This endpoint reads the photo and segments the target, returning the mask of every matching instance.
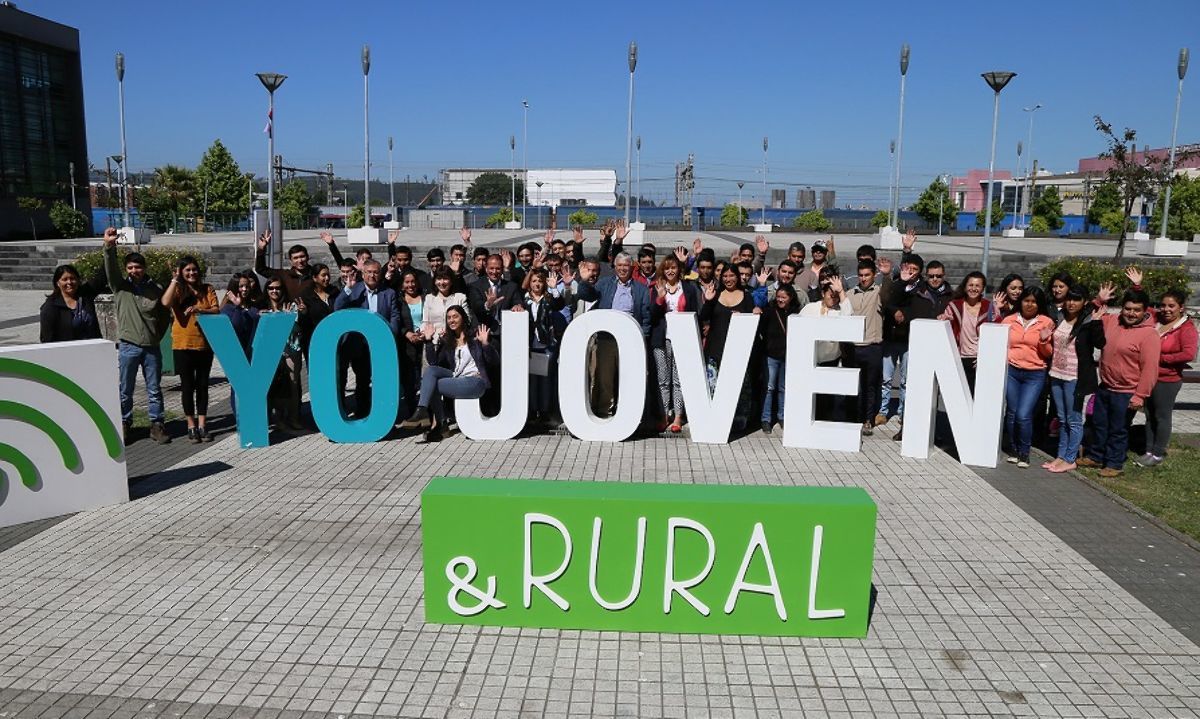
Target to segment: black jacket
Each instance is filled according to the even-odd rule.
[[[546,293],[543,297],[538,310],[535,314],[530,297],[526,294],[522,299],[522,305],[530,315],[530,337],[531,347],[534,339],[546,347],[552,348],[557,346],[561,331],[566,328],[561,321],[566,319],[560,314],[564,306],[564,299]]]
[[[523,293],[518,285],[508,280],[499,281],[498,293],[500,300],[491,310],[486,309],[485,305],[490,284],[490,280],[485,277],[470,285],[467,296],[470,311],[476,320],[489,328],[495,335],[501,327],[495,317],[495,312],[509,310],[522,303]]]
[[[89,339],[99,339],[101,335],[92,293],[81,291],[76,306],[83,314],[83,322],[78,328],[74,324],[74,311],[69,308],[61,296],[54,295],[46,299],[40,310],[40,342],[45,343]]]
[[[884,340],[904,345],[908,344],[910,323],[915,319],[935,319],[940,312],[938,300],[930,290],[923,280],[919,280],[909,286],[893,282],[893,289],[883,307],[884,326],[883,331]],[[897,311],[902,317],[902,321],[896,322]]]
[[[318,324],[333,312],[335,303],[339,292],[337,288],[331,285],[327,288],[328,301],[321,300],[317,295],[315,289],[311,288],[300,296],[306,308],[299,316],[299,322],[301,333],[301,346],[306,356],[310,345],[312,336]]]
[[[481,377],[490,389],[491,385],[489,373],[499,365],[499,356],[494,344],[490,340],[488,345],[482,344],[473,338],[468,338],[467,345]],[[449,338],[441,344],[433,364],[448,369],[453,370],[455,366],[455,349],[454,342]]]
[[[758,336],[762,344],[766,356],[775,359],[785,359],[787,347],[787,324],[789,317],[798,313],[798,311],[792,311],[785,314],[780,312],[778,306],[772,302],[765,308],[759,325]]]
[[[1081,410],[1087,396],[1094,393],[1098,387],[1098,362],[1095,358],[1095,350],[1103,349],[1106,339],[1102,322],[1092,320],[1088,311],[1090,308],[1085,308],[1084,312],[1072,328],[1071,335],[1074,339],[1077,359],[1077,379],[1074,398],[1075,410]]]

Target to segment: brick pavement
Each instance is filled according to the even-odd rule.
[[[1195,716],[1200,713],[1200,649],[977,475],[939,452],[926,463],[900,458],[895,443],[877,434],[858,455],[790,450],[756,433],[726,446],[702,446],[675,439],[651,439],[614,445],[586,444],[561,436],[540,436],[497,444],[454,438],[433,447],[402,439],[369,446],[333,445],[315,434],[256,451],[240,451],[231,440],[208,445],[170,470],[189,480],[130,504],[76,515],[4,552],[0,581],[8,589],[0,623],[0,698],[12,716],[120,717],[153,714],[205,717],[350,715],[460,717],[497,716],[845,716],[870,712],[893,715]],[[418,494],[429,477],[444,473],[645,482],[862,485],[880,505],[874,585],[879,594],[866,640],[692,636],[439,626],[422,623]]]

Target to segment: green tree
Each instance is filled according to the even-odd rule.
[[[799,229],[816,232],[823,232],[827,231],[832,227],[832,223],[826,218],[820,209],[813,209],[795,218],[793,222],[793,226]]]
[[[85,214],[76,210],[63,201],[56,201],[51,207],[49,214],[52,222],[60,235],[65,238],[76,238],[84,236],[88,230],[88,222]]]
[[[1150,157],[1136,158],[1131,149],[1136,147],[1136,130],[1127,127],[1119,136],[1110,124],[1104,122],[1098,114],[1094,118],[1095,127],[1105,138],[1109,148],[1100,154],[1100,158],[1111,160],[1112,164],[1106,171],[1107,180],[1117,186],[1121,196],[1122,204],[1121,211],[1124,218],[1130,217],[1134,203],[1138,197],[1156,196],[1159,189],[1165,185],[1170,177],[1166,157]],[[1119,262],[1123,259],[1127,231],[1123,222],[1115,254],[1114,261]]]
[[[276,207],[280,212],[284,223],[294,227],[307,226],[309,217],[315,203],[305,183],[299,180],[292,180],[276,191]]]
[[[44,203],[39,198],[33,197],[17,197],[18,208],[28,215],[35,242],[37,239],[37,233],[34,215],[39,212],[44,208]]]
[[[929,224],[937,224],[939,217],[939,211],[944,224],[951,225],[956,221],[958,210],[956,205],[951,199],[948,185],[942,181],[942,177],[936,177],[921,194],[911,209]]]
[[[992,208],[992,229],[998,229],[1000,226],[1005,215],[1005,213],[999,201],[993,201]],[[975,222],[977,229],[983,230],[986,222],[986,210],[979,210],[976,214]]]
[[[1033,236],[1043,236],[1049,234],[1051,229],[1045,217],[1041,216],[1034,216],[1031,220],[1028,229],[1029,233]]]
[[[195,178],[195,173],[190,169],[169,164],[155,169],[151,185],[139,203],[142,210],[149,212],[188,214],[198,205]]]
[[[1108,233],[1113,234],[1117,234],[1121,232],[1123,223],[1127,231],[1133,231],[1136,223],[1133,218],[1125,217],[1121,209],[1117,208],[1104,213],[1099,219],[1098,225]]]
[[[1097,184],[1090,201],[1087,213],[1087,220],[1088,224],[1103,226],[1102,218],[1107,214],[1115,212],[1119,213],[1121,209],[1121,200],[1120,191],[1114,183],[1107,181]],[[1114,225],[1119,232],[1120,221]]]
[[[882,228],[888,225],[890,221],[890,213],[886,210],[878,210],[872,217],[870,223],[873,228]]]
[[[1056,187],[1048,186],[1042,190],[1034,200],[1032,206],[1032,215],[1036,217],[1043,217],[1051,230],[1056,230],[1062,227],[1063,223],[1062,216],[1062,202]]]
[[[1190,240],[1196,234],[1200,233],[1200,177],[1193,178],[1180,174],[1173,177],[1171,181],[1172,192],[1167,237],[1179,240]],[[1165,200],[1165,189],[1155,204],[1153,216],[1150,225],[1150,232],[1159,233],[1162,219],[1162,207]]]
[[[468,202],[475,205],[496,206],[508,205],[513,195],[513,180],[509,175],[499,172],[487,172],[478,176],[472,184],[467,188],[467,196]],[[515,182],[515,197],[518,204],[522,203],[525,195],[524,182],[518,178]]]
[[[748,210],[744,207],[737,204],[730,203],[725,205],[719,219],[720,225],[726,227],[738,227],[745,226],[748,221]]]
[[[515,215],[511,208],[505,206],[485,219],[485,227],[500,227],[506,222],[517,220],[519,221],[522,217]]]
[[[365,207],[361,204],[357,204],[351,208],[345,222],[347,228],[357,228],[363,226],[365,217]]]
[[[599,220],[598,214],[584,209],[580,209],[571,213],[568,217],[568,222],[570,226],[588,226],[595,225]]]
[[[207,188],[208,212],[213,213],[240,212],[246,210],[248,198],[247,179],[226,147],[217,139],[204,154],[194,173],[194,185],[196,192],[202,196]]]

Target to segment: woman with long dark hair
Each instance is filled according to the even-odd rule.
[[[304,290],[300,297],[302,302],[297,305],[302,307],[299,318],[301,347],[305,358],[307,360],[311,339],[318,324],[333,311],[337,293],[331,286],[331,272],[328,266],[322,263],[316,263],[311,266],[311,285]]]
[[[194,443],[213,441],[206,428],[209,382],[214,355],[199,325],[198,316],[204,314],[216,314],[220,312],[215,289],[203,281],[200,266],[195,258],[185,255],[177,264],[175,273],[162,296],[162,304],[172,312],[172,345],[176,372],[181,380],[182,407],[187,425],[188,439]]]
[[[785,400],[784,382],[786,363],[788,321],[791,316],[799,313],[801,309],[798,294],[791,284],[781,284],[776,288],[774,297],[763,311],[757,336],[762,344],[765,368],[765,384],[761,417],[761,430],[770,435],[776,418],[783,425]]]
[[[1034,421],[1034,410],[1045,383],[1047,366],[1053,350],[1052,339],[1055,324],[1047,314],[1047,298],[1039,287],[1023,288],[1015,303],[1017,311],[1000,321],[1009,328],[1008,371],[1005,424],[1011,451],[1007,461],[1021,468],[1028,468]]]
[[[465,309],[456,305],[446,308],[446,325],[435,362],[426,369],[422,376],[420,400],[414,413],[400,425],[405,428],[427,428],[425,440],[434,443],[443,437],[446,424],[445,399],[480,399],[490,387],[489,376],[500,360],[494,347],[491,343],[488,328],[482,324],[472,333]]]
[[[729,327],[734,315],[751,313],[760,314],[761,310],[756,307],[750,292],[742,287],[738,269],[735,265],[726,264],[718,276],[720,291],[713,287],[706,288],[704,294],[705,302],[701,309],[700,320],[709,324],[704,350],[709,390],[714,391],[724,352]],[[749,408],[749,382],[743,377],[734,422],[734,430],[744,430],[748,420]]]
[[[94,285],[82,283],[78,270],[71,264],[56,266],[53,276],[51,293],[47,297],[40,310],[40,342],[47,343],[100,338],[101,334],[94,302],[97,292]]]
[[[1169,290],[1161,297],[1156,325],[1161,343],[1158,376],[1157,381],[1145,402],[1146,426],[1146,453],[1135,462],[1142,466],[1157,466],[1166,457],[1168,444],[1172,433],[1172,414],[1182,383],[1182,373],[1197,356],[1198,334],[1195,324],[1188,315],[1184,305],[1188,295],[1180,290]]]
[[[303,359],[300,324],[295,323],[285,346],[268,394],[269,403],[278,427],[287,431],[298,432],[305,430],[300,420],[301,378]],[[293,301],[288,295],[287,287],[281,279],[271,277],[265,287],[266,299],[260,313],[290,312],[301,313],[307,308],[302,299]]]
[[[529,313],[529,347],[531,355],[545,355],[545,372],[531,366],[530,383],[530,423],[535,426],[553,423],[550,417],[553,393],[557,377],[558,330],[556,320],[562,320],[561,311],[565,303],[562,298],[549,293],[548,274],[543,267],[534,267],[526,273],[522,283],[524,294],[520,308]]]
[[[1011,273],[1004,277],[1000,284],[999,291],[993,296],[993,303],[1000,319],[1019,312],[1019,304],[1021,296],[1025,288],[1024,280],[1019,274]]]
[[[1095,392],[1098,382],[1094,352],[1105,345],[1105,337],[1101,323],[1093,321],[1093,314],[1086,310],[1089,298],[1086,289],[1078,285],[1071,285],[1061,293],[1062,301],[1059,320],[1052,335],[1053,354],[1049,370],[1050,390],[1059,424],[1058,447],[1055,459],[1042,465],[1049,472],[1060,473],[1075,469],[1084,431],[1084,404],[1087,396]]]
[[[399,272],[394,284],[398,288],[399,322],[400,331],[398,337],[400,382],[403,394],[402,403],[399,411],[401,418],[416,408],[418,392],[422,370],[422,360],[425,349],[426,339],[421,330],[425,304],[418,275],[413,268],[405,268]]]

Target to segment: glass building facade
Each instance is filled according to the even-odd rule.
[[[0,5],[0,216],[22,215],[14,226],[0,219],[0,239],[11,239],[12,231],[29,230],[29,222],[22,212],[12,213],[18,197],[37,197],[48,207],[56,200],[71,203],[73,188],[78,209],[90,216],[87,186],[88,170],[80,55],[77,30],[21,11],[10,5]],[[75,185],[72,189],[71,167],[73,163]],[[38,224],[48,223],[48,218],[38,218]]]

